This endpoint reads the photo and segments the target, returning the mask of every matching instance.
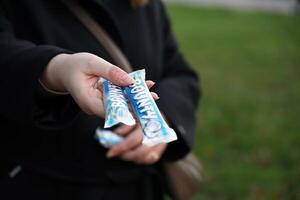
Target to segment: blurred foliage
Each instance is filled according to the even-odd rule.
[[[299,120],[300,112],[300,17],[264,13],[231,11],[220,9],[196,8],[171,5],[167,7],[173,21],[173,26],[183,52],[201,76],[201,83],[203,90],[203,97],[198,115],[198,125],[197,138],[194,150],[203,162],[206,169],[206,180],[201,193],[195,199],[215,200],[248,199],[263,200],[286,199],[300,199],[300,124]]]

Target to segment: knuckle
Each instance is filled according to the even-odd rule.
[[[127,151],[128,147],[129,146],[125,143],[121,144],[116,150],[116,152],[120,153],[119,154]]]
[[[89,69],[93,69],[94,67],[94,66],[98,64],[98,60],[93,56],[89,58],[88,58],[87,62],[87,66]]]
[[[129,161],[127,160],[130,160],[130,157],[127,155],[121,155],[121,159]]]
[[[117,133],[123,135],[127,133],[131,130],[130,126],[123,125],[117,129],[116,130]]]
[[[111,151],[114,152],[115,155],[117,155],[121,153],[122,151],[122,150],[120,146],[113,146],[115,147],[111,148]]]
[[[126,154],[128,155],[124,155],[125,160],[127,160],[130,161],[128,160],[132,161],[136,160],[136,158],[134,154]]]
[[[112,64],[109,70],[109,75],[110,77],[114,77],[119,75],[119,68],[113,65]]]
[[[108,75],[111,80],[119,80],[123,78],[121,77],[125,74],[124,73],[121,69],[116,66],[111,64],[111,66],[109,70]]]
[[[117,147],[116,146],[115,151],[116,153],[120,153],[124,151],[125,149],[126,148],[122,145]]]
[[[132,144],[137,145],[137,144],[141,144],[142,143],[142,139],[141,138],[137,136],[138,137],[133,137],[132,142]]]

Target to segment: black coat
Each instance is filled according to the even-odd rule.
[[[48,94],[41,89],[38,80],[49,60],[59,53],[82,52],[89,52],[97,55],[113,63],[110,56],[90,33],[59,0],[1,0],[0,33],[0,89],[1,93],[0,104],[0,155],[1,165],[10,162],[20,164],[25,168],[60,179],[83,182],[129,181],[135,177],[139,177],[140,172],[153,167],[140,166],[115,159],[109,160],[105,159],[106,150],[96,143],[93,136],[96,127],[103,124],[102,120],[94,116],[89,116],[81,112],[70,96],[57,96]],[[199,95],[198,80],[196,74],[191,69],[179,51],[170,27],[170,23],[162,3],[157,0],[152,0],[146,7],[132,9],[127,0],[85,0],[81,3],[106,30],[121,48],[135,69],[146,68],[147,78],[156,82],[155,90],[161,98],[158,102],[159,107],[166,115],[179,137],[178,141],[169,144],[163,159],[168,160],[175,160],[186,154],[190,149],[194,137],[195,125],[195,116]]]

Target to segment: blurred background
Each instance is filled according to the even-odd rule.
[[[173,26],[182,50],[193,66],[201,76],[201,82],[203,90],[203,97],[198,114],[198,128],[194,151],[202,161],[206,170],[206,179],[201,193],[193,199],[231,200],[240,199],[269,200],[284,199],[293,200],[300,199],[300,81],[300,23],[299,8],[296,0],[167,0],[169,13],[173,21]]]

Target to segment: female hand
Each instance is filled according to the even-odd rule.
[[[48,89],[60,92],[69,92],[82,110],[89,114],[93,114],[103,118],[104,116],[104,111],[102,93],[98,88],[97,83],[100,76],[119,86],[127,86],[134,83],[134,81],[126,72],[97,56],[89,53],[77,53],[75,54],[60,54],[56,56],[50,61],[43,74],[40,80]]]
[[[119,144],[114,146],[106,153],[107,158],[118,157],[126,161],[130,161],[134,162],[138,164],[153,164],[159,161],[167,146],[168,145],[164,143],[155,145],[156,146],[149,147],[142,144],[143,136],[143,132],[141,126],[138,124],[134,126],[123,125],[116,129],[114,132],[124,137],[125,137],[124,141]],[[146,81],[147,85],[149,89],[154,86],[155,83],[151,81]],[[157,94],[151,91],[152,96],[154,100],[158,100],[159,98]],[[167,119],[162,112],[163,116],[167,122]]]
[[[122,125],[122,126],[118,128],[113,132],[115,132],[122,136],[125,136],[125,140],[121,143],[112,147],[107,153],[107,157],[110,158],[114,157],[118,157],[126,161],[130,161],[134,162],[138,164],[153,164],[157,162],[161,157],[165,150],[167,146],[168,145],[164,143],[149,147],[142,144],[143,134],[142,130],[140,126],[141,125],[130,126]]]

